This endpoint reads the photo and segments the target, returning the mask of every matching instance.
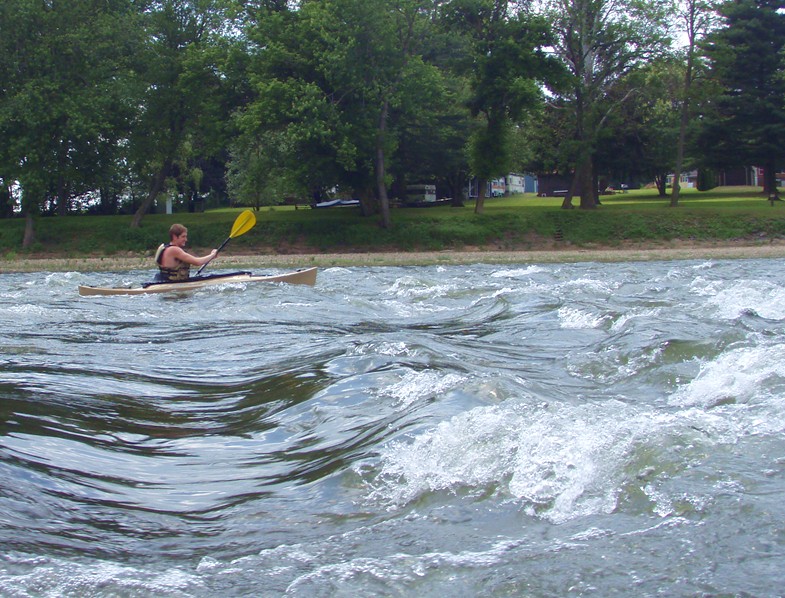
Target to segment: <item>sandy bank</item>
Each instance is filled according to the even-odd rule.
[[[490,263],[561,263],[595,261],[606,262],[707,259],[785,258],[785,241],[773,241],[764,243],[674,243],[666,245],[628,245],[617,247],[573,248],[569,247],[510,251],[486,250],[479,249],[431,252],[399,252],[331,253],[316,254],[310,253],[239,255],[227,250],[207,270],[274,267],[291,268],[311,266],[327,267],[340,266],[393,266]],[[35,256],[0,259],[0,272],[122,271],[155,268],[151,256],[75,257]]]

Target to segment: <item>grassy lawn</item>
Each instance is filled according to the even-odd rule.
[[[231,241],[234,251],[280,253],[302,250],[317,252],[393,250],[408,251],[491,247],[497,249],[531,249],[554,243],[579,247],[618,245],[625,242],[666,242],[675,240],[760,241],[785,237],[785,201],[772,206],[758,188],[727,187],[705,192],[684,189],[679,207],[670,209],[669,198],[659,198],[654,190],[637,190],[601,198],[602,205],[594,210],[563,210],[561,198],[541,198],[530,194],[486,200],[484,214],[475,215],[473,202],[464,207],[398,208],[392,210],[392,226],[388,231],[379,227],[377,218],[362,218],[356,208],[298,209],[291,206],[263,207],[257,214],[257,224],[250,232]],[[24,221],[19,218],[0,220],[0,255],[10,257],[41,253],[73,257],[92,255],[150,254],[167,236],[168,227],[175,221],[188,226],[190,244],[196,251],[217,246],[227,237],[241,208],[213,210],[203,213],[151,214],[144,218],[140,229],[130,229],[131,216],[90,216],[42,217],[36,220],[37,243],[28,252],[21,249]]]

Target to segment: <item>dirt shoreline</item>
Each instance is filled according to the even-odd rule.
[[[210,267],[214,270],[240,268],[256,268],[269,267],[292,268],[317,266],[321,267],[451,265],[483,263],[503,264],[526,263],[564,263],[593,261],[611,262],[708,259],[785,258],[785,240],[768,240],[760,243],[742,242],[675,242],[667,244],[624,244],[617,247],[550,247],[514,250],[503,250],[476,248],[422,252],[394,252],[300,253],[239,255],[226,252]],[[67,272],[122,271],[154,268],[152,257],[143,255],[98,257],[92,256],[78,257],[45,255],[39,256],[0,258],[0,273],[25,272]]]

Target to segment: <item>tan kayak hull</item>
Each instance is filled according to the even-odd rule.
[[[80,296],[111,295],[132,295],[192,291],[211,286],[230,284],[240,284],[261,282],[315,285],[317,273],[317,267],[284,273],[277,275],[257,275],[246,273],[240,273],[223,276],[217,276],[175,283],[166,283],[154,284],[146,287],[108,288],[85,286],[78,286]]]

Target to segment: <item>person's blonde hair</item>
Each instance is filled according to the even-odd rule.
[[[170,226],[169,232],[170,240],[174,239],[174,237],[178,237],[184,233],[187,232],[187,228],[181,224],[176,223]]]

